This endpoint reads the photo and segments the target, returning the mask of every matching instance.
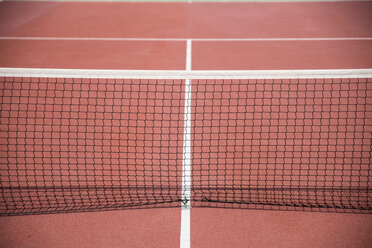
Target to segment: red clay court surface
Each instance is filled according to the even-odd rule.
[[[372,68],[372,2],[288,3],[96,3],[0,2],[0,67],[98,69],[185,70],[186,63],[186,39],[192,38],[192,70],[310,69],[351,69]],[[371,247],[372,216],[368,215],[250,210],[205,209],[193,208],[191,212],[191,247]],[[104,212],[12,217],[0,218],[0,239],[3,247],[179,247],[181,209],[148,209]],[[161,38],[158,40],[128,40],[128,38]],[[237,38],[246,40],[220,40]],[[295,37],[302,40],[287,40]],[[282,38],[277,40],[267,38]]]

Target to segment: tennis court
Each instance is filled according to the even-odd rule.
[[[0,147],[1,215],[14,215],[0,218],[2,232],[0,239],[6,247],[310,247],[370,247],[372,243],[369,233],[372,227],[372,168],[372,69],[372,5],[370,1],[314,2],[161,2],[64,2],[0,1],[0,46],[1,142]]]

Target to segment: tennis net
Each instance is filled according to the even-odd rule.
[[[161,207],[208,207],[372,213],[372,70],[240,71],[142,71],[22,69],[0,68],[0,215],[36,214]]]

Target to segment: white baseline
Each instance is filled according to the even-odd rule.
[[[195,41],[201,42],[216,41],[247,41],[245,42],[254,41],[365,41],[372,40],[372,37],[309,37],[295,38],[287,37],[289,38],[281,37],[283,38],[278,37],[268,38],[137,38],[115,37],[40,37],[6,36],[0,36],[0,40],[56,40],[77,41],[81,40],[82,41],[180,41],[184,42],[189,40],[194,42]]]

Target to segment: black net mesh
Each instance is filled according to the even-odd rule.
[[[185,80],[12,78],[3,76],[0,81],[0,215],[53,213],[157,207],[180,207],[189,200],[192,207],[211,207],[273,209],[291,209],[372,213],[372,158],[372,90],[371,79],[227,80],[191,80],[191,178],[183,178],[183,146],[185,118]],[[187,199],[182,189],[183,181],[191,179],[191,198]]]
[[[0,83],[1,105],[1,164],[0,213],[5,214],[81,211],[156,206],[180,205],[182,169],[183,96],[183,82],[179,80],[128,80],[3,78]]]
[[[238,208],[290,209],[305,208],[330,211],[357,210],[371,210],[372,197],[371,193],[372,181],[371,167],[372,161],[372,87],[370,79],[306,79],[292,80],[193,80],[193,99],[192,152],[192,199],[195,206],[218,206]]]

